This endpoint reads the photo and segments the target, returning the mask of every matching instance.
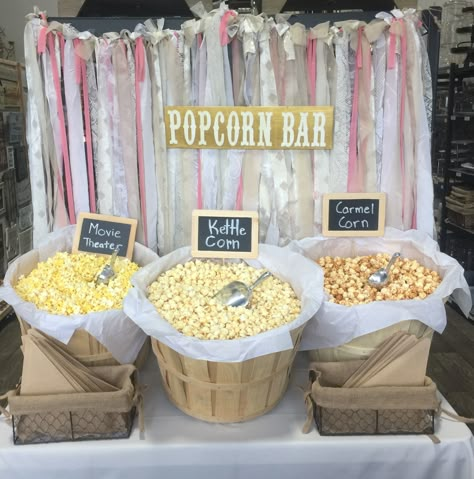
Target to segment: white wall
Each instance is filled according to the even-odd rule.
[[[15,42],[15,46],[17,61],[24,62],[23,39],[23,35],[25,23],[25,15],[32,12],[35,4],[42,10],[46,10],[48,16],[58,16],[57,0],[0,0],[0,24],[4,28],[7,39]]]

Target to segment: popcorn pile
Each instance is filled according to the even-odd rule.
[[[369,303],[374,301],[387,300],[423,299],[435,291],[441,281],[439,274],[420,265],[417,261],[399,257],[391,269],[389,283],[379,290],[370,286],[367,282],[368,277],[380,268],[385,267],[390,259],[390,255],[380,253],[375,255],[346,258],[325,256],[318,259],[317,263],[324,269],[324,284],[325,290],[330,296],[330,301],[341,305],[350,306]]]
[[[122,302],[131,285],[130,280],[131,276],[139,269],[138,265],[125,258],[118,257],[114,266],[116,274],[107,285],[103,284],[95,285],[95,279],[110,258],[86,253],[71,254],[66,252],[59,252],[44,262],[39,262],[37,266],[29,275],[20,277],[15,287],[16,291],[21,298],[36,305],[38,309],[59,315],[88,314],[86,313],[122,308]]]
[[[159,276],[148,288],[148,298],[155,306],[162,317],[181,333],[201,339],[235,339],[255,335],[293,321],[299,315],[301,308],[300,302],[289,284],[271,275],[253,291],[250,308],[224,306],[212,297],[231,281],[241,281],[248,285],[252,284],[265,270],[250,267],[245,263],[217,263],[197,260],[178,265]]]

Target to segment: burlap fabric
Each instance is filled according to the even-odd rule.
[[[314,418],[320,417],[324,414],[328,422],[333,422],[327,433],[336,434],[371,434],[397,432],[412,433],[420,433],[427,429],[426,425],[430,423],[435,412],[439,407],[439,402],[436,385],[429,377],[425,377],[424,386],[411,386],[407,387],[393,386],[368,387],[364,388],[341,388],[343,384],[357,369],[363,361],[355,361],[324,363],[310,363],[310,382],[305,394],[305,400],[307,411],[307,419],[302,432],[309,432]],[[391,425],[382,431],[380,427],[382,418]],[[410,426],[410,420],[415,421]]]
[[[119,390],[111,392],[97,392],[28,396],[21,396],[21,385],[6,394],[9,406],[8,411],[2,408],[1,412],[13,420],[14,432],[14,441],[21,444],[70,440],[127,437],[130,431],[134,407],[138,412],[140,430],[144,431],[142,388],[136,384],[136,368],[132,365],[108,366],[94,367],[90,369],[105,380],[117,386]]]

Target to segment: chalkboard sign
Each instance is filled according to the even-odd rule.
[[[385,193],[335,193],[323,195],[323,216],[322,214],[323,225],[322,232],[324,236],[381,236],[384,234],[385,212],[385,204],[386,200]]]
[[[110,255],[119,246],[118,255],[131,259],[132,257],[137,225],[137,220],[133,219],[104,215],[88,213],[80,213],[78,219],[75,236],[72,249],[73,254],[79,251],[99,254]]]
[[[192,216],[192,257],[219,258],[256,258],[258,255],[258,217],[257,213],[252,211],[212,210],[194,210]]]

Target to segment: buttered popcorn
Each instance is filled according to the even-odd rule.
[[[110,258],[86,253],[71,254],[66,252],[58,252],[52,257],[43,262],[38,263],[37,267],[27,276],[21,276],[15,287],[16,291],[21,298],[36,305],[38,309],[54,314],[63,315],[84,314],[113,309],[121,309],[123,300],[131,285],[130,278],[140,267],[126,258],[117,257],[114,267],[116,274],[107,285],[103,284],[95,285],[95,279]]]
[[[386,266],[390,258],[388,254],[379,253],[375,255],[365,256],[359,256],[352,258],[333,257],[327,256],[319,258],[317,262],[324,270],[324,284],[325,290],[330,296],[330,301],[341,305],[350,306],[384,300],[425,299],[429,295],[434,292],[441,282],[439,274],[421,265],[415,260],[399,257],[390,270],[390,282],[384,287],[378,290],[367,283],[368,277],[378,269]]]
[[[265,270],[250,267],[245,263],[219,263],[198,260],[178,265],[159,276],[148,288],[148,298],[154,304],[161,316],[167,320],[172,326],[183,334],[201,339],[235,339],[255,335],[293,321],[299,314],[301,309],[300,302],[289,284],[271,275],[253,291],[250,308],[224,306],[212,297],[230,281],[241,281],[248,285],[252,284]]]

